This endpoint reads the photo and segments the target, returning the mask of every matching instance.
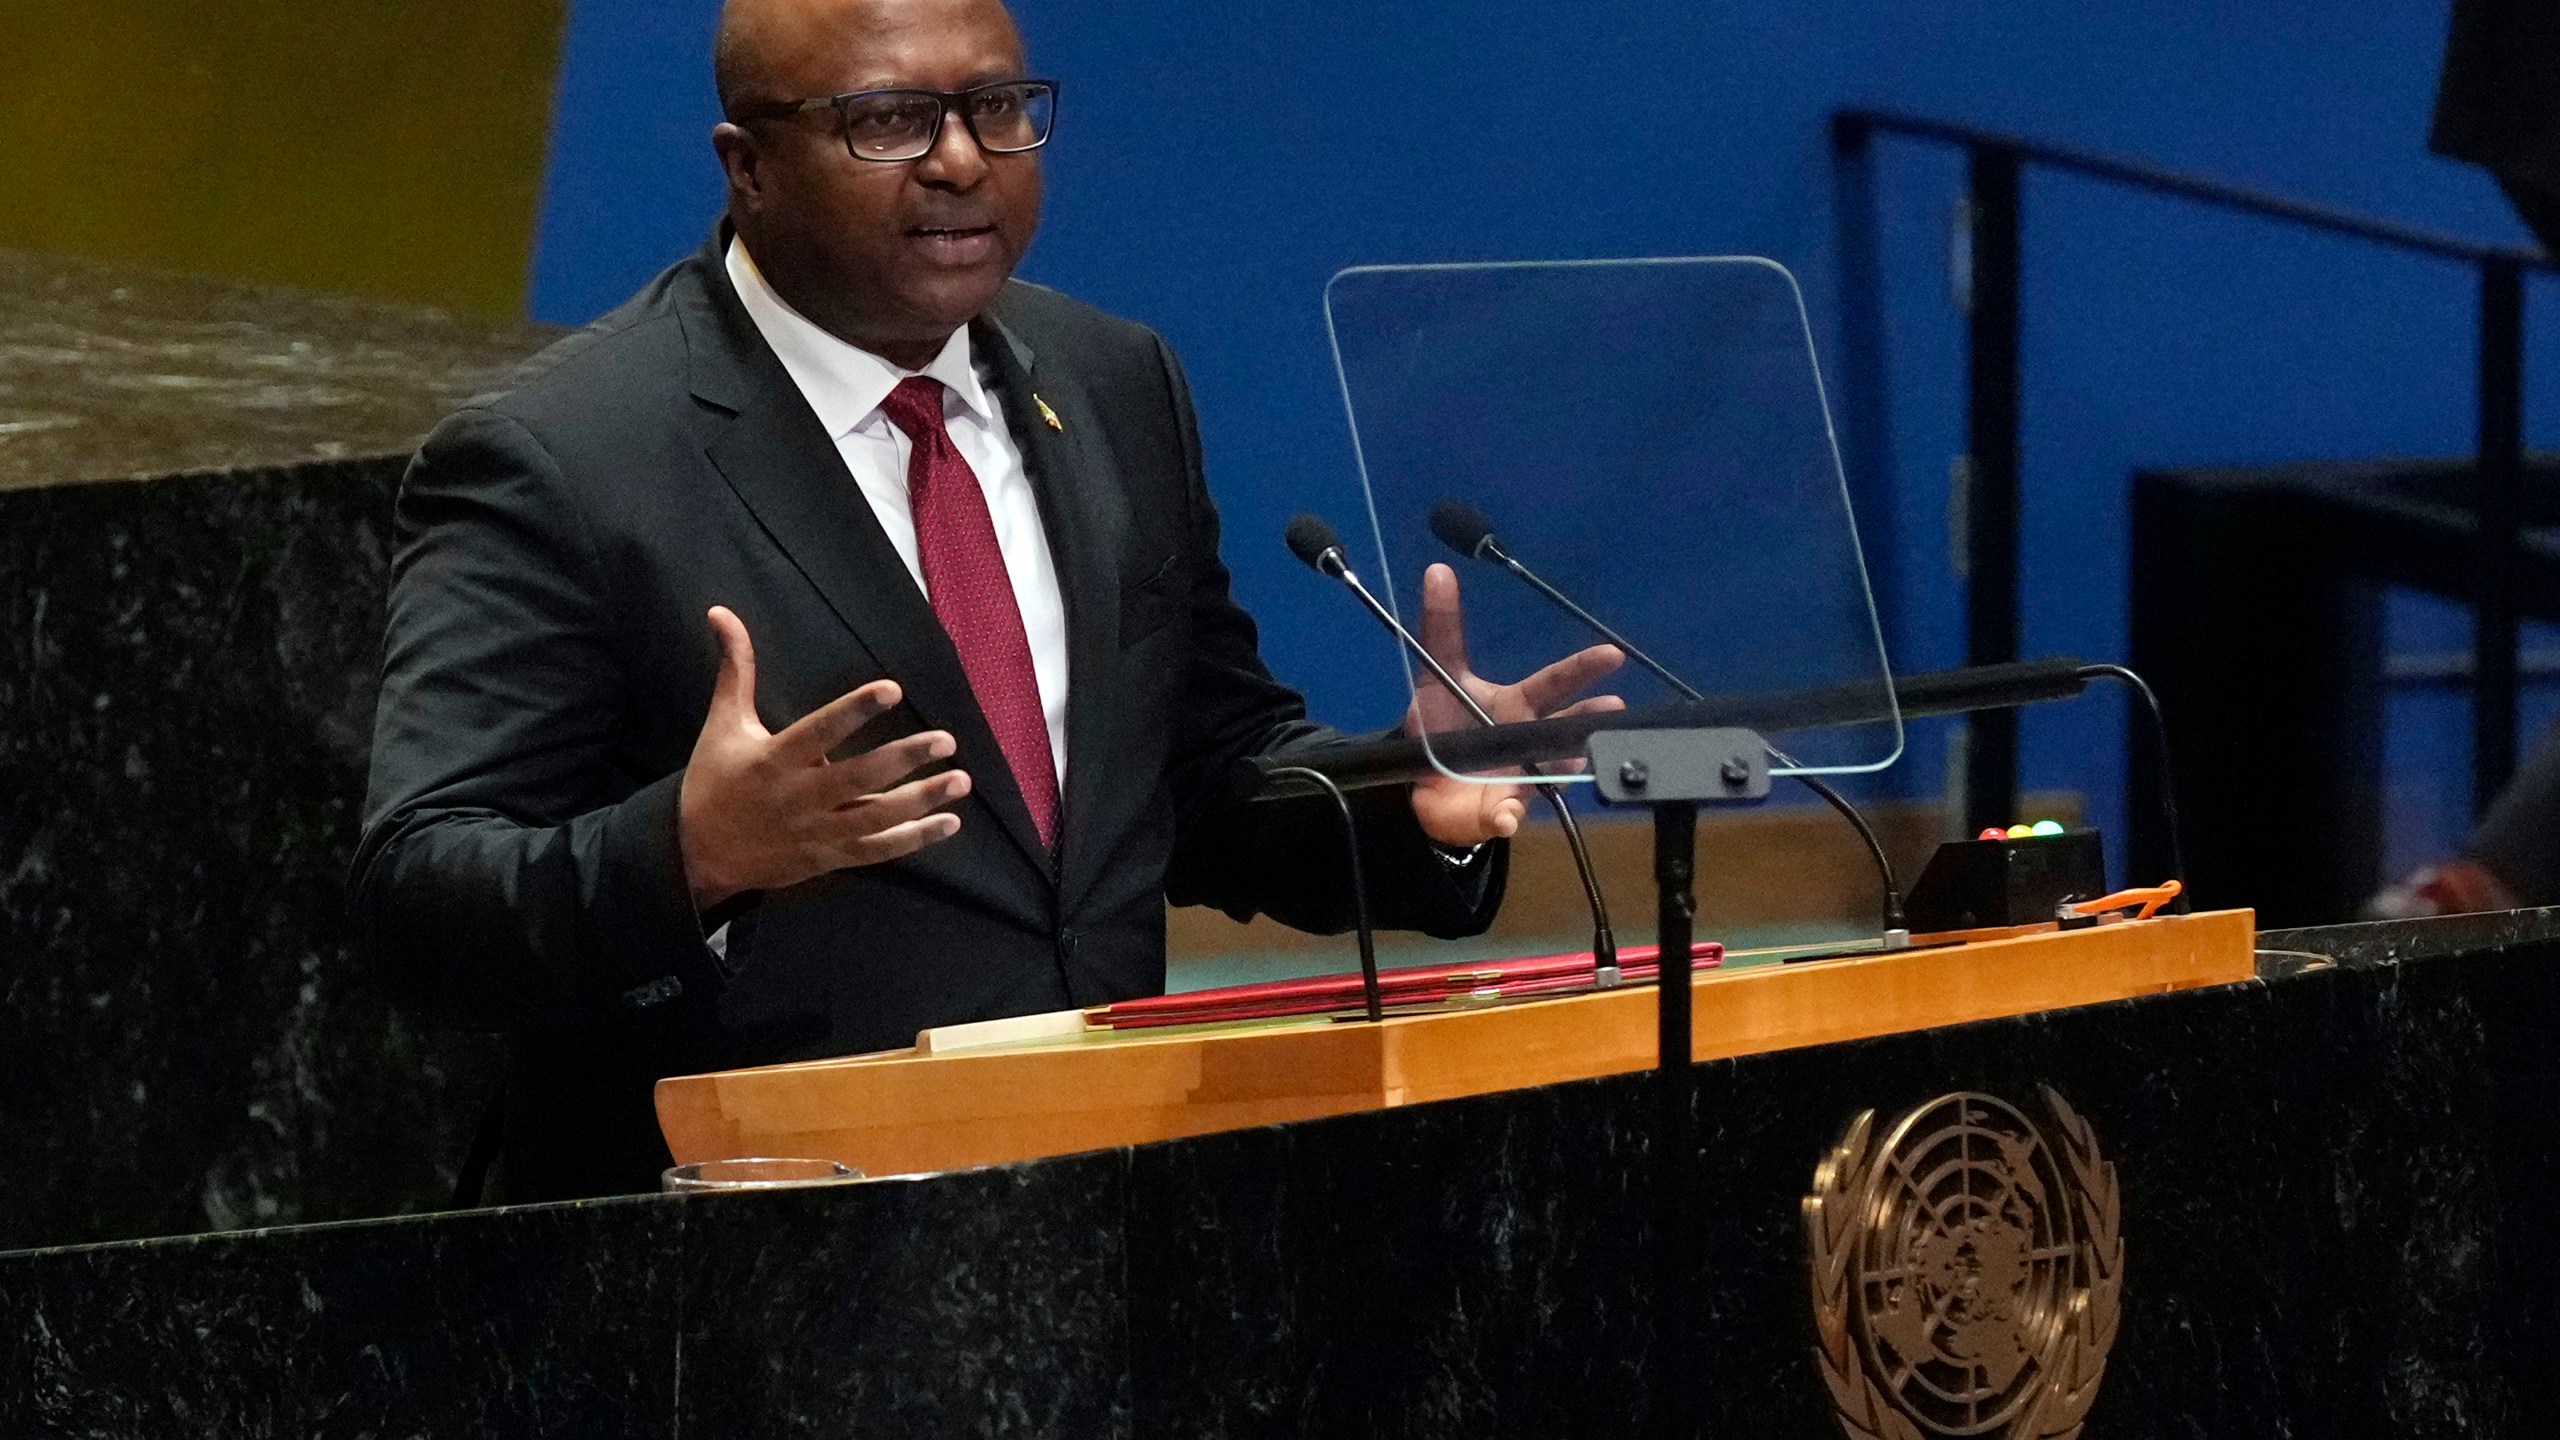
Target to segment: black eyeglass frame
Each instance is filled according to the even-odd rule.
[[[835,108],[844,145],[852,158],[872,163],[910,163],[931,154],[938,146],[947,120],[957,112],[975,145],[989,155],[1024,154],[1044,147],[1054,133],[1060,88],[1057,81],[1033,76],[991,82],[954,92],[898,87],[850,92],[795,101],[775,102],[748,106],[729,117],[733,123],[759,119],[787,119],[822,108]],[[916,154],[891,157],[865,155],[855,147],[851,130],[851,106],[856,102],[887,96],[928,97],[938,102],[933,128]],[[1050,109],[1049,124],[1032,144],[1012,147],[991,146],[981,135],[964,102],[991,90],[1024,86],[1045,88]]]

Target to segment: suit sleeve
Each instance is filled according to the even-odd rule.
[[[1250,755],[1281,753],[1335,737],[1308,719],[1302,696],[1272,676],[1259,655],[1256,624],[1232,597],[1229,573],[1219,557],[1220,524],[1206,485],[1196,418],[1186,380],[1170,350],[1158,341],[1157,350],[1182,446],[1189,547],[1195,564],[1190,606],[1192,667],[1177,724],[1171,780],[1177,808],[1177,845],[1165,888],[1172,903],[1214,906],[1240,921],[1259,913],[1313,933],[1340,933],[1355,924],[1341,813],[1329,797],[1252,804],[1235,795],[1230,778],[1235,763]],[[1482,932],[1499,908],[1507,871],[1508,845],[1491,843],[1465,864],[1453,865],[1427,837],[1413,813],[1409,786],[1389,786],[1349,792],[1375,924],[1453,939]]]
[[[720,978],[690,901],[676,831],[680,776],[619,775],[610,745],[630,693],[609,637],[610,595],[580,509],[553,459],[520,423],[486,409],[451,417],[427,440],[402,483],[365,828],[353,869],[353,909],[359,941],[403,1001],[444,1022],[496,1029],[534,1029],[609,1007],[651,1005],[693,989],[708,995]]]

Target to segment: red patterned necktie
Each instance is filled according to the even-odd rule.
[[[1055,852],[1061,797],[1044,709],[1024,624],[980,482],[950,438],[944,423],[944,385],[926,376],[904,379],[881,405],[882,413],[911,439],[908,488],[921,565],[931,606],[956,648],[971,687],[1021,791],[1043,846]]]

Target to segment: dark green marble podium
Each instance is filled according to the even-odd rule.
[[[0,1255],[0,1436],[1597,1436],[1641,1433],[1650,1346],[1647,1080],[1629,1076],[904,1182],[774,1194],[645,1198]],[[2276,961],[2254,982],[1700,1066],[1703,1386],[1709,1435],[1823,1437],[1839,1433],[1816,1364],[1799,1203],[1850,1116],[1968,1089],[2024,1100],[2051,1084],[2090,1121],[2120,1176],[2125,1249],[2121,1328],[2086,1432],[2090,1437],[2517,1435],[2541,1432],[2539,1391],[2560,1351],[2560,912],[2267,934],[2263,947],[2335,959]]]
[[[439,1204],[495,1073],[487,1047],[407,1028],[353,969],[343,902],[370,739],[392,491],[408,454],[436,419],[544,343],[548,333],[404,308],[0,252],[0,1157],[0,1247],[392,1213]]]

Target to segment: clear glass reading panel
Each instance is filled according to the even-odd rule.
[[[1481,514],[1500,547],[1734,717],[1762,713],[1780,774],[1879,770],[1900,756],[1903,733],[1801,295],[1785,268],[1755,257],[1358,268],[1333,277],[1326,312],[1367,497],[1376,549],[1352,560],[1407,625],[1420,630],[1424,568],[1443,561],[1458,570],[1473,669],[1509,681],[1596,641],[1592,632],[1517,576],[1455,552],[1433,529],[1434,510],[1454,501]],[[1605,687],[1638,709],[1681,697],[1672,684],[1632,662]],[[1408,658],[1408,680],[1429,678]]]

